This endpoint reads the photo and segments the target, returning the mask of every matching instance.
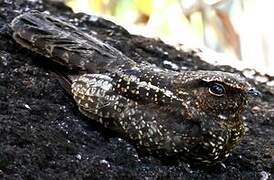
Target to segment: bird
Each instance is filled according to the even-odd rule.
[[[22,46],[36,53],[40,54],[70,70],[76,70],[80,73],[66,75],[66,89],[73,97],[81,113],[91,119],[103,125],[108,129],[116,131],[133,141],[136,146],[160,158],[174,157],[194,164],[211,165],[223,161],[238,144],[245,133],[245,127],[242,117],[242,113],[252,96],[256,96],[260,94],[245,78],[238,74],[220,71],[200,70],[192,71],[188,70],[180,71],[174,71],[161,68],[144,61],[138,63],[131,59],[115,48],[84,32],[71,24],[46,13],[35,11],[31,11],[15,17],[11,23],[14,40]]]

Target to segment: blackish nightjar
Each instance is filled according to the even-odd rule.
[[[217,71],[185,71],[177,72],[156,67],[146,62],[138,63],[129,58],[116,49],[92,36],[85,33],[72,25],[45,13],[34,11],[17,16],[12,22],[11,26],[14,32],[13,37],[19,44],[56,62],[69,69],[79,69],[79,75],[67,75],[69,80],[66,88],[73,97],[81,112],[88,117],[102,124],[107,128],[117,131],[134,141],[138,146],[159,157],[175,157],[191,163],[213,164],[226,158],[244,134],[245,129],[241,115],[251,94],[255,95],[259,94],[243,77],[235,74]]]

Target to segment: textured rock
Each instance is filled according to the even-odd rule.
[[[61,87],[55,75],[49,70],[51,65],[44,57],[34,54],[15,43],[11,36],[12,32],[8,25],[15,16],[31,9],[36,9],[41,11],[48,10],[53,14],[70,21],[77,26],[118,49],[135,61],[139,62],[145,59],[149,62],[165,68],[168,61],[180,68],[208,70],[223,70],[231,72],[237,72],[236,70],[227,66],[220,67],[212,66],[202,61],[195,55],[195,51],[179,51],[156,40],[131,35],[122,28],[108,21],[102,19],[81,14],[74,14],[67,8],[61,4],[36,1],[13,1],[5,0],[0,2],[0,114],[0,177],[7,179],[53,179],[62,178],[79,179],[95,177],[97,178],[112,179],[120,177],[142,179],[147,177],[154,178],[167,178],[234,179],[238,178],[249,179],[258,179],[262,177],[270,177],[268,173],[274,174],[274,149],[274,127],[273,123],[274,111],[273,87],[267,86],[267,82],[261,83],[250,79],[264,95],[262,100],[256,99],[250,105],[244,116],[249,131],[240,145],[224,163],[210,168],[192,167],[182,162],[174,163],[167,161],[163,162],[142,152],[137,152],[136,148],[116,134],[108,131],[98,124],[92,122],[78,112],[77,107]],[[266,76],[269,81],[273,81],[273,77]]]

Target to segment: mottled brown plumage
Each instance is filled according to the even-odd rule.
[[[249,95],[257,93],[245,79],[238,75],[217,71],[190,71],[176,72],[158,68],[145,62],[138,64],[114,48],[84,33],[73,26],[44,13],[36,12],[29,12],[17,17],[12,21],[11,26],[14,31],[14,39],[24,47],[41,54],[70,69],[78,69],[85,72],[85,74],[74,76],[67,75],[71,79],[70,90],[81,112],[85,115],[103,124],[108,128],[121,132],[146,150],[161,157],[177,157],[190,162],[211,164],[223,160],[237,144],[244,133],[244,127],[241,114],[248,100]]]

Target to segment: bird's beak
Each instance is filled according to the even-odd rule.
[[[249,95],[258,97],[262,97],[262,93],[255,88],[253,87],[249,89],[248,88],[247,92]]]

